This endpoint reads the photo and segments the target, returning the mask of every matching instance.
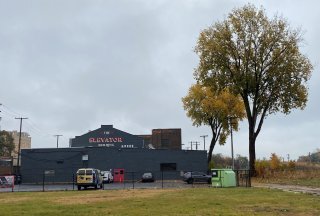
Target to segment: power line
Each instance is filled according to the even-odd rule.
[[[40,126],[39,128],[36,123],[29,119],[26,123],[26,125],[24,126],[37,135],[38,135],[42,137],[50,137],[53,135],[47,132],[48,131],[43,131]],[[3,108],[2,113],[4,118],[2,119],[3,121],[6,117],[6,121],[11,120],[11,118],[15,118],[18,115],[22,115],[18,113],[14,111],[14,110],[3,104],[2,103],[4,110]]]
[[[15,115],[15,116],[20,115],[20,114],[14,111],[14,110],[3,104],[2,103],[3,107],[4,107]]]

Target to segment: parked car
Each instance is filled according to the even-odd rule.
[[[103,178],[103,182],[106,183],[110,183],[114,181],[114,179],[111,171],[101,171],[102,176]]]
[[[188,172],[184,173],[183,177],[183,181],[188,182],[186,183],[191,184],[195,182],[201,182],[210,184],[211,182],[212,176],[207,174],[203,172]]]
[[[103,178],[102,178],[100,170],[92,168],[82,168],[78,170],[76,174],[76,184],[78,188],[78,190],[81,190],[81,187],[85,187],[83,188],[87,189],[87,187],[94,187],[95,189],[104,187],[103,186]]]
[[[148,173],[143,173],[141,181],[144,182],[154,182],[155,180],[153,174],[150,172],[146,172]]]

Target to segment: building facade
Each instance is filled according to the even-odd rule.
[[[101,128],[94,130],[70,140],[70,148],[31,149],[23,149],[21,153],[21,158],[22,162],[21,171],[23,182],[28,183],[35,183],[43,181],[44,172],[55,173],[50,178],[55,182],[72,182],[74,175],[79,168],[96,168],[102,170],[106,170],[123,169],[126,174],[131,173],[130,178],[133,172],[136,177],[140,177],[143,172],[153,172],[158,179],[165,172],[164,179],[176,179],[181,178],[181,173],[185,171],[201,171],[205,172],[207,170],[206,151],[197,151],[181,150],[181,129],[156,129],[152,131],[152,135],[133,135],[115,128],[111,125],[102,125]],[[154,145],[157,148],[149,147]]]
[[[101,125],[101,128],[94,130],[80,136],[76,136],[76,137],[70,140],[70,147],[104,147],[127,148],[140,148],[163,149],[181,149],[181,129],[153,129],[152,134],[142,135],[133,135],[115,128],[111,125]]]

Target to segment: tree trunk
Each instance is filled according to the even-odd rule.
[[[207,162],[208,166],[209,169],[209,164],[212,158],[212,153],[215,146],[215,138],[213,135],[209,149]]]
[[[251,174],[251,176],[254,176],[255,174],[255,163],[256,157],[255,148],[255,144],[256,138],[253,125],[253,122],[250,122],[249,125],[249,167]]]

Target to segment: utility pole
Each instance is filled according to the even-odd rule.
[[[59,137],[64,135],[53,135],[57,137],[57,149],[58,147]]]
[[[21,138],[22,124],[22,120],[28,119],[29,118],[21,117],[19,118],[14,118],[16,119],[20,119],[20,127],[19,136],[18,151],[18,158],[17,163],[18,173],[20,176],[20,158],[21,142]]]
[[[194,145],[196,145],[196,150],[198,150],[198,145],[200,145],[200,142],[196,141],[195,140]]]
[[[191,150],[193,150],[192,145],[193,147],[193,142],[192,141],[188,143],[192,144],[191,145]]]
[[[310,164],[312,162],[311,157],[311,153],[309,151],[309,158]]]
[[[205,138],[209,136],[207,135],[203,135],[199,137],[203,137],[204,141],[204,150],[206,150],[205,145]]]

